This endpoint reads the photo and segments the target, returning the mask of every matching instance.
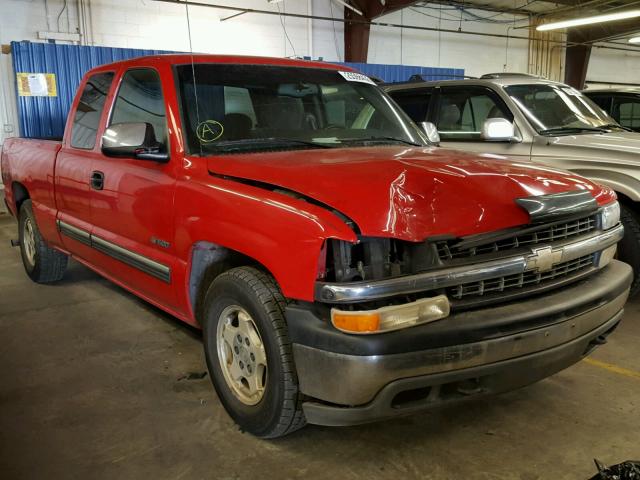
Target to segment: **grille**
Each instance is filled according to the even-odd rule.
[[[563,240],[586,234],[596,228],[596,216],[590,216],[563,223],[559,223],[542,227],[534,231],[520,232],[514,232],[513,236],[505,239],[476,246],[472,248],[459,248],[454,245],[458,240],[441,241],[436,243],[438,254],[442,261],[473,257],[479,255],[515,249],[523,247]]]
[[[534,287],[542,285],[553,280],[570,277],[577,274],[581,271],[593,266],[594,262],[595,254],[589,254],[574,260],[561,263],[554,266],[552,270],[540,273],[532,272],[527,272],[481,281],[462,284],[447,289],[447,294],[452,298],[460,300],[470,298],[511,291],[528,287]]]

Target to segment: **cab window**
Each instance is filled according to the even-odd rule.
[[[504,118],[513,122],[513,116],[504,103],[496,94],[489,89],[482,87],[443,87],[441,90],[437,120],[437,127],[442,140],[457,141],[476,141],[481,140],[481,133],[484,122],[491,118]]]
[[[74,115],[71,137],[71,146],[75,148],[86,149],[93,149],[96,143],[97,131],[107,95],[114,77],[114,72],[107,72],[105,73],[99,73],[91,76],[85,85]]]
[[[160,79],[156,70],[148,68],[137,68],[128,71],[124,74],[113,109],[110,125],[121,123],[150,123],[153,127],[156,141],[161,145],[161,151],[167,151],[167,133],[165,108]]]

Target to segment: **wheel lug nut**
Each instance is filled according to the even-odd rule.
[[[251,365],[247,365],[247,370],[250,375],[252,373],[252,369]]]
[[[248,347],[250,344],[248,337],[245,337],[245,343]]]
[[[255,357],[254,353],[250,353],[250,357],[251,361],[255,361]]]
[[[236,337],[238,342],[242,343],[242,338],[238,333],[237,337]]]
[[[238,346],[235,346],[234,348],[234,352],[237,354],[239,354],[239,350]]]
[[[244,364],[241,360],[239,363],[240,368],[243,369],[244,369]]]

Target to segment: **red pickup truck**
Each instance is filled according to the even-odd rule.
[[[74,102],[62,141],[11,139],[5,142],[1,164],[7,206],[19,222],[19,243],[26,272],[37,283],[62,279],[69,256],[187,323],[202,327],[207,366],[222,404],[241,428],[261,437],[278,437],[309,423],[329,425],[355,424],[512,389],[542,379],[576,362],[601,343],[620,322],[631,279],[631,267],[614,259],[616,244],[623,235],[615,193],[578,176],[548,168],[436,148],[383,91],[366,77],[343,67],[292,60],[230,56],[172,55],[148,57],[101,66],[86,73]]]

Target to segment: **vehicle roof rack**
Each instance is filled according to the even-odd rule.
[[[488,73],[481,76],[480,79],[495,79],[506,78],[517,77],[536,78],[540,79],[545,77],[543,77],[536,75],[524,73],[512,72],[503,72],[499,73]]]
[[[426,81],[430,81],[424,78],[425,76],[432,77],[442,77],[457,78],[472,79],[476,79],[477,77],[463,75],[447,74],[428,74],[430,75],[422,74],[414,74],[410,76],[408,82]]]

